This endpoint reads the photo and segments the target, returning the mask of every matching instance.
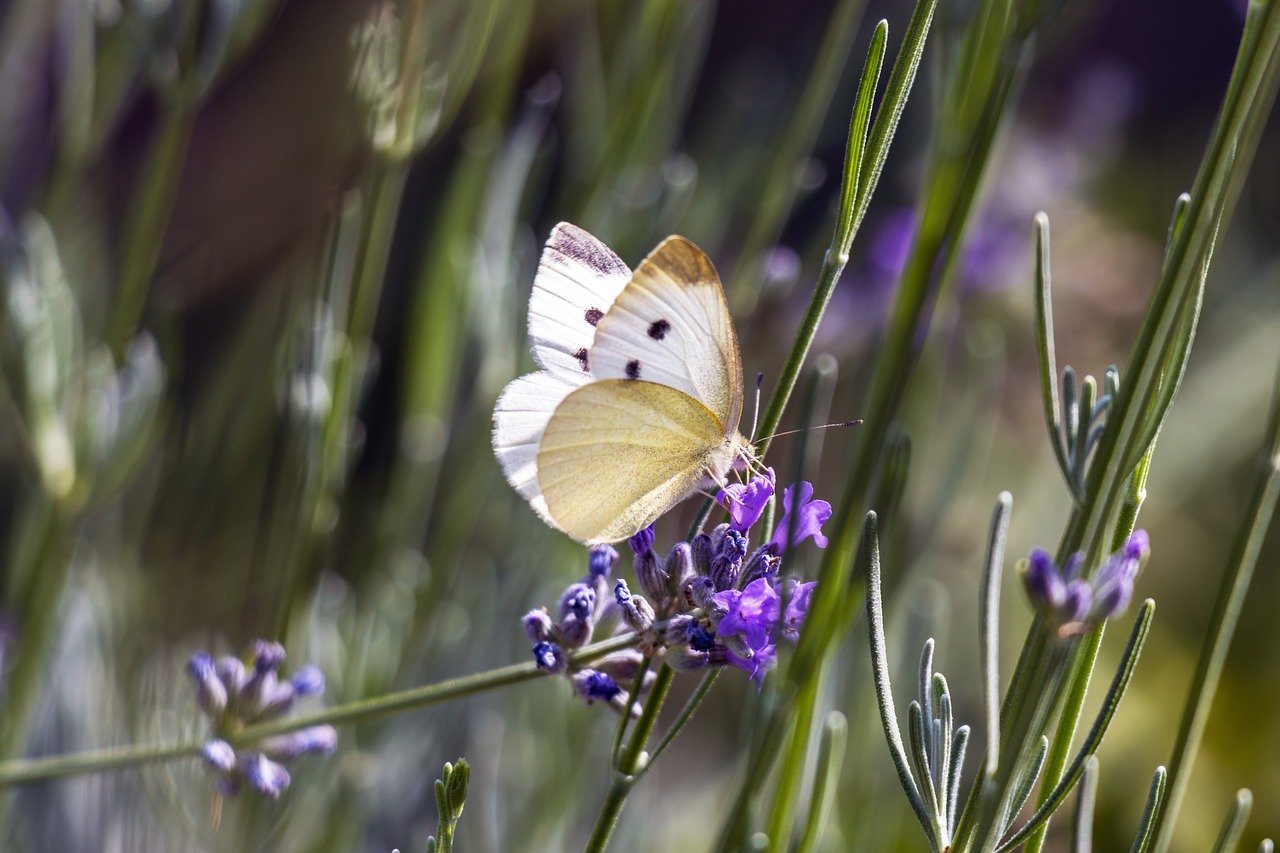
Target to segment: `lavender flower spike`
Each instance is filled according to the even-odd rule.
[[[728,485],[717,493],[715,500],[729,512],[732,529],[745,534],[759,519],[775,491],[775,476],[772,468],[767,468],[765,474],[756,476],[746,483],[736,483]]]
[[[771,543],[781,554],[788,546],[787,540],[793,523],[792,518],[793,512],[796,517],[794,522],[796,539],[791,545],[797,545],[811,537],[818,548],[826,548],[829,539],[822,533],[821,526],[832,516],[832,506],[824,500],[813,500],[814,486],[806,480],[785,489],[782,501],[783,513],[775,528]]]

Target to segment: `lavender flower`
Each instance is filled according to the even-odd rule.
[[[651,606],[644,597],[632,595],[625,580],[619,578],[614,589],[615,600],[622,614],[624,621],[636,632],[646,631],[652,624],[654,620],[654,612]]]
[[[619,557],[618,552],[612,547],[606,544],[591,547],[589,551],[588,568],[589,576],[607,578]]]
[[[775,478],[773,468],[767,468],[765,474],[753,477],[749,482],[731,484],[720,490],[716,496],[716,501],[730,513],[732,530],[745,533],[759,520],[775,490]]]
[[[1032,603],[1062,637],[1078,633],[1090,624],[1098,624],[1114,617],[1126,609],[1132,598],[1136,577],[1149,551],[1149,540],[1145,531],[1138,530],[1131,535],[1122,549],[1109,557],[1095,572],[1091,581],[1079,577],[1084,557],[1079,554],[1073,555],[1062,568],[1057,567],[1048,553],[1038,547],[1030,553],[1022,573],[1025,588]]]
[[[794,522],[796,539],[792,544],[797,545],[811,537],[818,548],[826,548],[829,539],[822,533],[821,527],[832,515],[831,505],[825,500],[812,500],[814,489],[811,483],[804,481],[786,489],[782,500],[783,512],[770,542],[780,554],[787,549],[789,532],[793,523],[792,518],[793,512],[796,516]]]
[[[250,724],[280,717],[292,709],[297,699],[322,695],[326,686],[323,672],[313,665],[302,666],[290,679],[281,680],[278,672],[285,658],[285,650],[279,643],[255,641],[251,670],[239,658],[224,657],[215,662],[209,654],[198,653],[188,662],[187,670],[195,686],[197,701],[202,711],[213,722],[215,735],[200,750],[205,763],[218,775],[218,790],[230,796],[244,786],[270,799],[277,799],[290,784],[290,776],[282,763],[306,753],[330,753],[336,748],[337,734],[331,725],[318,725],[271,737],[237,750],[233,745],[234,736]]]

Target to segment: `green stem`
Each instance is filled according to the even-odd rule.
[[[1169,769],[1169,787],[1165,802],[1156,819],[1156,851],[1166,850],[1170,845],[1179,810],[1223,670],[1229,649],[1280,494],[1280,378],[1278,374],[1272,401],[1262,467],[1255,483],[1250,503],[1249,521],[1238,532],[1229,566],[1222,578],[1214,608],[1182,715]]]
[[[144,160],[143,172],[124,231],[119,278],[108,336],[108,342],[118,364],[137,328],[156,266],[175,198],[182,166],[188,149],[195,113],[192,106],[179,102],[165,104],[155,136]]]
[[[546,677],[546,673],[530,661],[446,680],[419,687],[322,709],[312,713],[246,727],[231,739],[234,746],[248,745],[265,738],[320,724],[337,724],[363,721],[393,713],[419,709],[518,683]],[[15,760],[0,763],[0,787],[82,773],[96,772],[196,755],[205,740],[162,744],[143,744],[108,748],[39,759]],[[632,646],[638,641],[636,635],[623,635],[584,647],[570,656],[570,664],[584,664],[618,650]]]
[[[806,681],[797,694],[791,713],[794,721],[789,734],[790,741],[785,751],[774,789],[774,799],[766,830],[771,850],[784,851],[790,848],[792,829],[796,806],[800,791],[818,697],[818,687],[823,683],[820,675]]]
[[[664,664],[659,669],[654,684],[643,708],[632,735],[616,766],[616,772],[585,848],[586,853],[598,853],[606,849],[611,835],[617,823],[626,799],[637,780],[644,748],[656,724],[658,716],[672,683],[674,670]]]

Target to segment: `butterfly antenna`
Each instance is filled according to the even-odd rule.
[[[837,427],[849,427],[859,425],[863,423],[862,419],[855,419],[847,421],[824,424],[815,426],[778,432],[772,435],[761,438],[760,441],[767,441],[778,437],[790,435],[811,430],[818,430]]]
[[[753,423],[751,431],[751,443],[754,444],[754,437],[758,424],[760,409],[761,390],[764,377],[763,372],[758,372],[756,378],[755,400],[754,405]]]

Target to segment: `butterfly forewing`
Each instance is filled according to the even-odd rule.
[[[587,543],[614,542],[629,536],[651,523],[696,489],[708,469],[722,469],[726,464],[724,436],[719,419],[704,405],[679,389],[641,380],[602,380],[579,387],[562,400],[547,425],[536,459],[538,481],[552,523],[574,538]]]
[[[731,316],[716,270],[707,256],[687,239],[675,236],[667,238],[640,264],[598,324],[589,354],[591,373],[599,379],[643,380],[667,386],[698,400],[720,420],[722,435],[736,431],[742,411],[742,366]]]
[[[589,233],[569,223],[560,223],[553,229],[541,257],[529,303],[528,327],[534,359],[545,369],[576,385],[592,377],[588,357],[598,324],[631,277],[631,271],[614,252]]]

